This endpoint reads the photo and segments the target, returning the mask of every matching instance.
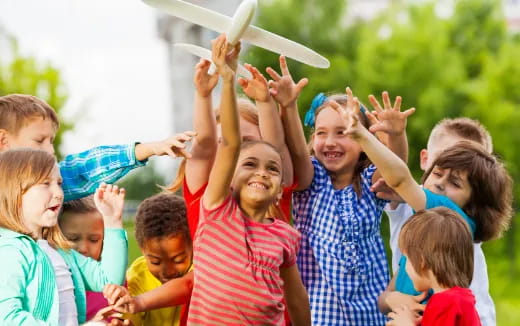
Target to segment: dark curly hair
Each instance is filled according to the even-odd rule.
[[[135,233],[136,239],[140,247],[143,247],[144,243],[147,239],[165,237],[179,235],[183,235],[187,242],[191,243],[187,219],[187,214],[185,202],[182,197],[169,193],[161,193],[146,199],[139,205],[135,219]]]

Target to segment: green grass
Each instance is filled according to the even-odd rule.
[[[129,263],[130,264],[137,258],[142,255],[136,240],[134,230],[135,232],[135,226],[133,222],[124,222],[124,227],[128,234],[129,251],[129,255],[128,259]]]

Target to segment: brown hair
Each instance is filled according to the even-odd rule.
[[[259,118],[258,111],[256,107],[253,102],[246,98],[238,98],[237,103],[237,107],[240,118],[242,118],[249,122],[259,126]],[[181,162],[178,168],[177,174],[173,182],[163,189],[171,192],[175,192],[182,188],[183,183],[185,175],[186,163],[187,160],[184,158]],[[220,116],[219,109],[215,109],[214,112],[217,123],[220,123]]]
[[[34,237],[26,227],[23,220],[23,214],[21,210],[22,204],[22,197],[31,187],[39,183],[49,176],[56,165],[56,160],[53,155],[41,150],[23,149],[18,150],[10,150],[0,154],[0,227],[8,229],[23,234]],[[50,228],[44,228],[43,233],[43,238],[46,239],[53,248],[70,249],[72,246],[62,233],[57,223],[56,225]]]
[[[69,214],[85,214],[94,212],[98,212],[98,211],[93,198],[93,194],[89,196],[64,202],[62,211],[59,220],[60,224]]]
[[[492,153],[493,149],[492,139],[490,134],[488,131],[479,121],[464,117],[460,117],[452,119],[448,118],[442,120],[435,125],[430,134],[428,141],[429,146],[443,134],[443,132],[454,135],[467,140],[473,141],[483,146],[488,153]]]
[[[135,219],[135,233],[136,239],[140,247],[144,247],[145,240],[158,237],[159,238],[171,236],[182,235],[187,243],[191,243],[191,239],[188,226],[186,206],[183,198],[171,193],[160,193],[144,200],[138,207]]]
[[[462,141],[440,153],[437,158],[423,176],[421,182],[424,183],[435,167],[457,171],[466,171],[468,180],[472,190],[468,203],[462,208],[464,212],[474,219],[476,223],[475,241],[487,241],[500,237],[503,231],[508,228],[513,213],[512,206],[512,180],[504,166],[496,157],[486,151],[482,146],[470,141]]]
[[[371,163],[367,155],[363,151],[359,158],[354,170],[352,183],[355,191],[358,196],[360,196],[362,191],[361,184],[361,174]],[[341,106],[345,107],[347,103],[347,96],[344,94],[334,94],[328,96],[326,101],[319,107],[317,109],[315,113],[315,122],[319,113],[324,109],[329,106],[329,101],[334,101],[341,105]],[[364,127],[369,128],[369,123],[368,118],[360,110],[359,115],[359,120]],[[314,155],[313,147],[314,141],[314,129],[313,131],[308,146],[311,155]]]
[[[16,94],[10,94],[12,95],[0,96],[0,129],[4,129],[15,136],[18,132],[34,118],[39,117],[51,120],[56,130],[59,128],[59,121],[56,112],[44,101],[32,95]]]
[[[439,285],[450,288],[456,286],[468,288],[472,280],[474,260],[472,237],[469,227],[463,218],[455,212],[445,207],[438,207],[433,209],[417,211],[404,225],[399,236],[399,247],[420,276],[425,276],[429,269],[434,275]]]

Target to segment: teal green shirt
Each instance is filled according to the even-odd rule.
[[[52,265],[48,257],[32,238],[0,227],[0,255],[1,259],[0,276],[0,325],[58,325],[59,313],[59,304],[56,281]],[[123,229],[105,229],[105,235],[103,249],[100,262],[84,256],[73,250],[66,251],[58,250],[69,267],[71,272],[78,313],[78,320],[80,324],[86,321],[86,290],[100,292],[107,283],[122,284],[124,280],[128,249],[126,233]]]

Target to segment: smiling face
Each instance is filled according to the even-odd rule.
[[[27,148],[43,150],[54,155],[55,151],[54,150],[53,143],[56,132],[56,127],[50,119],[45,119],[41,117],[35,117],[30,119],[28,123],[20,129],[16,135],[6,134],[6,138],[2,147],[3,150],[22,148]]]
[[[263,143],[257,143],[241,150],[232,184],[232,186],[235,198],[239,198],[240,205],[249,205],[253,207],[259,207],[257,206],[267,207],[277,200],[281,195],[282,169],[282,164],[280,154],[275,151],[271,146]]]
[[[103,245],[104,231],[104,226],[103,219],[100,213],[96,210],[91,212],[81,213],[70,212],[64,213],[60,220],[60,227],[67,239],[73,243],[73,249],[74,249],[83,255],[99,261],[101,257],[101,253]]]
[[[162,283],[164,283],[172,279],[180,277],[186,273],[190,267],[192,262],[192,252],[191,243],[185,239],[185,235],[180,234],[163,237],[154,237],[149,239],[145,239],[141,250],[146,260],[147,266],[152,275]]]
[[[330,107],[326,107],[319,111],[316,117],[315,130],[313,137],[313,149],[315,157],[320,161],[327,170],[333,173],[341,173],[354,168],[358,161],[361,153],[361,148],[357,142],[344,135],[345,125],[341,117],[337,111]]]
[[[49,176],[31,187],[22,195],[22,210],[23,221],[28,230],[32,232],[34,236],[40,239],[42,236],[42,229],[45,227],[52,227],[56,225],[61,206],[64,198],[63,191],[61,186],[62,180],[58,166],[56,165]]]
[[[459,207],[464,208],[471,198],[472,189],[468,179],[468,175],[467,171],[447,169],[444,169],[437,166],[434,166],[431,172],[426,179],[424,183],[424,187],[434,193],[446,196],[456,203]]]

